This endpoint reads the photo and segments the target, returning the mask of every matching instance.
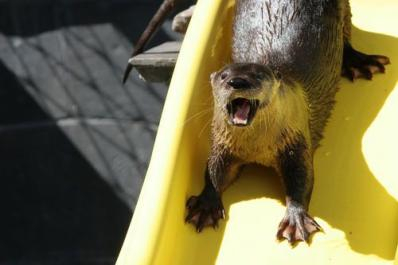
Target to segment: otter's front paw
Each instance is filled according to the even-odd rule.
[[[310,234],[321,230],[320,226],[306,211],[302,206],[295,205],[291,205],[287,208],[285,216],[280,223],[277,234],[277,238],[280,240],[287,239],[292,245],[298,241],[304,241],[308,242]]]
[[[204,191],[198,196],[193,196],[188,199],[186,206],[188,210],[188,214],[185,219],[185,221],[193,224],[196,228],[196,232],[201,232],[205,226],[213,226],[215,229],[218,225],[218,220],[222,218],[223,220],[225,217],[225,213],[220,196],[214,193]]]
[[[383,73],[386,71],[384,65],[391,63],[388,57],[380,55],[368,55],[360,52],[354,49],[350,45],[345,45],[344,50],[343,60],[342,75],[348,78],[353,82],[356,78],[363,77],[371,81],[373,74],[378,72]]]

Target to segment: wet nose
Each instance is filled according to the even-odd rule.
[[[230,86],[235,89],[247,89],[251,88],[252,85],[246,80],[242,78],[236,77],[231,79],[227,82],[229,86]]]

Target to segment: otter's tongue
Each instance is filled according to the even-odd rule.
[[[247,100],[244,99],[239,102],[241,104],[237,104],[235,113],[233,115],[233,123],[236,124],[245,125],[249,122],[248,121],[250,110],[250,104],[248,100]]]

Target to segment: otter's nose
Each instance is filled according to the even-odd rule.
[[[246,80],[242,78],[237,77],[230,79],[227,83],[228,85],[235,89],[248,89],[252,87],[252,85]]]

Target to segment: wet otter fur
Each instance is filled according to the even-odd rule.
[[[348,0],[320,0],[316,1],[300,0],[237,0],[236,5],[232,46],[232,56],[234,63],[211,75],[211,81],[214,98],[214,110],[212,126],[212,145],[205,176],[205,187],[200,195],[191,197],[187,202],[188,213],[185,220],[195,225],[198,232],[206,226],[217,226],[219,219],[225,216],[221,198],[221,194],[238,175],[243,165],[250,163],[256,163],[274,168],[282,177],[286,192],[286,213],[279,226],[276,236],[280,239],[286,239],[291,243],[298,241],[308,241],[310,234],[322,229],[307,212],[313,185],[313,155],[322,137],[322,133],[333,107],[340,77],[342,73],[353,79],[361,75],[370,80],[373,72],[384,72],[384,64],[390,63],[386,56],[361,54],[350,46],[351,16]]]

